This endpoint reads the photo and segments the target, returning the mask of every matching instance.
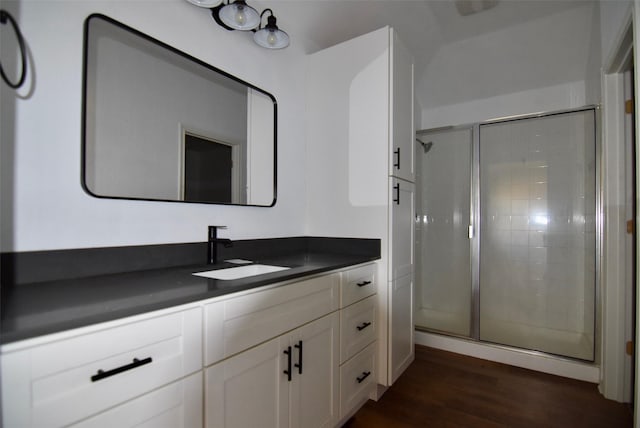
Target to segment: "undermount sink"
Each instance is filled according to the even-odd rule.
[[[249,265],[229,268],[227,268],[194,273],[192,275],[221,280],[231,280],[240,279],[248,277],[290,269],[289,267],[286,267],[258,264]]]

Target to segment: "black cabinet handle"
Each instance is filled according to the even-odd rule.
[[[292,364],[291,355],[292,351],[291,346],[288,346],[286,350],[282,351],[287,355],[287,369],[282,372],[287,375],[288,381],[291,382],[292,378]]]
[[[400,203],[400,185],[399,183],[393,186],[396,193],[396,195],[392,202],[395,202],[398,206]]]
[[[362,331],[363,330],[372,324],[371,322],[365,322],[361,325],[356,327],[358,331]]]
[[[148,364],[152,362],[152,358],[150,357],[140,360],[136,358],[133,359],[132,363],[106,371],[98,370],[96,374],[91,377],[91,381],[95,382],[108,377],[142,366]]]
[[[294,366],[298,368],[299,375],[300,374],[302,374],[303,366],[302,367],[303,355],[303,342],[300,340],[294,347],[298,349],[298,363],[294,364]]]
[[[356,378],[356,379],[358,383],[362,383],[371,373],[370,371],[367,371],[362,373],[362,376]]]
[[[357,283],[357,285],[358,287],[362,287],[368,285],[372,283],[372,281],[362,281],[364,282]]]
[[[396,156],[396,160],[394,163],[394,167],[398,169],[400,169],[400,147],[399,147],[395,150],[394,151],[394,155]]]

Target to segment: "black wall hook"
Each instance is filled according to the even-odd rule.
[[[20,88],[23,84],[26,77],[27,67],[26,50],[23,37],[19,28],[14,18],[5,10],[0,10],[0,24],[6,24],[8,20],[13,27],[16,34],[16,37],[19,45],[21,57],[21,74],[19,80],[15,83],[10,81],[10,80],[5,73],[0,61],[0,74],[7,85],[14,89]]]

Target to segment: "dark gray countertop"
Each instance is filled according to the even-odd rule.
[[[19,284],[2,284],[2,322],[0,339],[3,344],[32,337],[56,332],[206,299],[342,268],[379,259],[379,240],[365,240],[365,249],[353,250],[354,239],[350,239],[346,248],[342,238],[328,238],[335,241],[335,247],[324,240],[320,246],[314,240],[311,246],[307,240],[302,247],[296,244],[292,247],[273,251],[273,256],[255,253],[245,257],[257,263],[291,267],[286,270],[234,280],[217,280],[194,276],[193,273],[220,268],[238,266],[227,263],[212,265],[193,263],[185,265],[50,280]],[[264,240],[259,240],[263,247],[268,243]],[[328,239],[324,238],[292,238],[297,239]]]

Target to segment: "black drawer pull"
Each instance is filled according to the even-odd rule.
[[[370,323],[372,322],[365,322],[361,325],[356,327],[358,331],[362,331],[363,330],[372,324]]]
[[[294,364],[294,366],[298,368],[299,375],[300,374],[302,374],[303,366],[302,367],[303,355],[303,342],[300,340],[294,347],[298,349],[298,363]]]
[[[367,371],[362,373],[362,376],[356,378],[356,379],[358,383],[362,383],[371,373],[370,371]]]
[[[368,285],[372,283],[372,281],[365,281],[357,283],[358,288],[359,287],[362,287]]]
[[[393,187],[396,193],[396,195],[392,202],[394,202],[398,205],[400,205],[400,185],[399,183],[393,186]]]
[[[400,148],[398,147],[395,151],[394,149],[394,153],[396,156],[397,161],[394,162],[394,167],[398,169],[400,169]]]
[[[134,358],[132,363],[106,371],[100,370],[99,369],[95,375],[91,376],[91,381],[95,382],[100,380],[132,369],[148,364],[152,362],[152,358],[149,357],[141,360]]]
[[[286,350],[282,351],[287,355],[288,360],[287,363],[287,369],[282,372],[287,375],[288,381],[291,382],[292,378],[292,360],[291,358],[292,350],[291,346],[288,346]]]

